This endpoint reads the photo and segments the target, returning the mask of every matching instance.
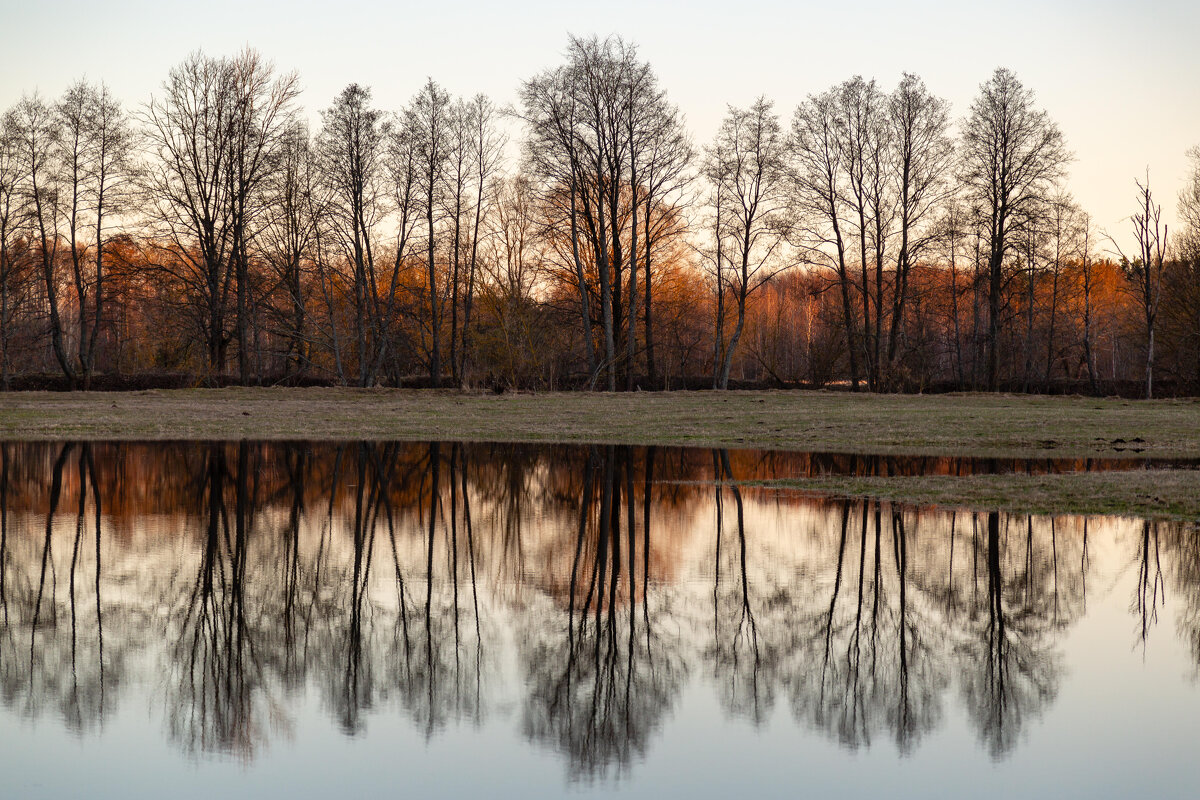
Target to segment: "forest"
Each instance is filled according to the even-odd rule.
[[[153,97],[127,108],[102,83],[80,80],[56,98],[27,93],[0,119],[0,387],[93,389],[242,384],[625,390],[761,387],[835,387],[876,392],[974,390],[1161,396],[1200,393],[1200,144],[1189,153],[1190,176],[1179,198],[1155,195],[1150,176],[1114,176],[1114,191],[1128,192],[1130,215],[1122,231],[1101,230],[1068,191],[1068,139],[1013,71],[998,67],[960,117],[915,74],[888,88],[857,74],[784,111],[764,97],[727,113],[712,141],[696,142],[654,70],[626,39],[571,36],[561,61],[520,82],[510,106],[484,96],[454,97],[431,78],[403,109],[376,108],[369,87],[351,82],[314,116],[300,106],[300,79],[250,48],[229,57],[193,52],[172,68]],[[1163,202],[1177,206],[1178,229],[1167,230]]]

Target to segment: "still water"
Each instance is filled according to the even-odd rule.
[[[0,444],[0,797],[630,796],[756,797],[1194,797],[1200,774],[1200,531],[1195,524],[959,512],[828,498],[733,483],[818,473],[901,474],[1104,468],[1109,462],[989,462],[656,448],[370,443],[174,443]]]

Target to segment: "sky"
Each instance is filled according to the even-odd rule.
[[[1061,128],[1074,155],[1067,187],[1102,230],[1126,243],[1136,199],[1134,180],[1146,175],[1170,225],[1187,172],[1186,150],[1200,144],[1200,3],[1195,0],[1054,0],[977,3],[940,0],[813,2],[758,0],[672,2],[613,0],[609,2],[440,0],[422,4],[393,0],[172,2],[168,0],[0,0],[0,110],[35,90],[54,98],[74,79],[103,80],[128,107],[137,108],[159,89],[170,68],[194,50],[225,56],[250,45],[285,71],[297,70],[304,90],[301,101],[313,118],[350,81],[371,86],[378,107],[399,110],[430,76],[456,95],[488,94],[500,106],[515,102],[520,81],[561,62],[568,35],[617,34],[636,44],[684,115],[698,145],[711,139],[728,105],[745,106],[761,94],[772,100],[786,125],[797,102],[856,74],[873,78],[889,91],[905,71],[919,74],[933,92],[950,100],[956,121],[965,116],[979,87],[999,65],[1013,69]]]

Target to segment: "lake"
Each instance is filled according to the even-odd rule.
[[[1200,527],[1124,517],[1035,516],[911,507],[753,484],[821,474],[902,475],[1131,468],[1143,462],[918,458],[666,448],[429,443],[27,443],[0,444],[0,793],[14,797],[484,796],[761,797],[1195,797],[1200,730]]]

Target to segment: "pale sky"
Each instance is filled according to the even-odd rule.
[[[102,79],[130,108],[141,104],[159,88],[169,69],[195,49],[222,56],[250,44],[283,70],[297,70],[305,90],[301,100],[313,118],[346,83],[371,85],[377,106],[394,110],[405,104],[429,75],[457,95],[484,92],[500,105],[514,102],[519,81],[560,62],[568,34],[618,34],[636,43],[684,114],[698,145],[711,139],[727,104],[746,105],[761,93],[774,100],[786,126],[797,102],[855,74],[874,77],[889,91],[904,70],[920,74],[932,91],[952,101],[955,120],[965,115],[978,87],[998,65],[1013,69],[1062,129],[1075,156],[1068,187],[1100,227],[1126,241],[1135,198],[1134,180],[1149,168],[1153,190],[1172,225],[1189,147],[1200,144],[1200,3],[1195,0],[1056,0],[979,3],[936,0],[794,3],[760,0],[669,2],[614,0],[607,2],[441,0],[426,4],[364,0],[269,2],[249,0],[176,3],[165,0],[0,0],[0,110],[34,89],[55,97],[75,78]]]

